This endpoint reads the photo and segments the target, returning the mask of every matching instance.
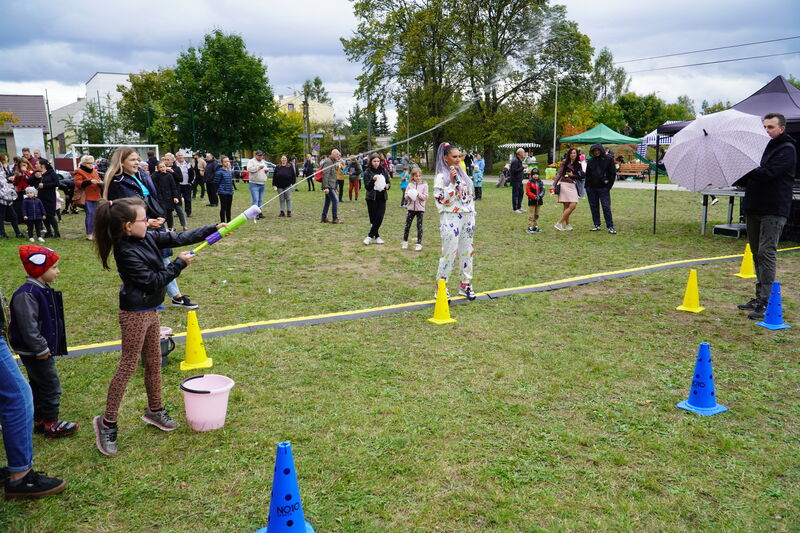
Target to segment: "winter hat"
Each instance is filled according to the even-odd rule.
[[[28,194],[34,193],[33,194],[33,196],[36,197],[38,196],[38,192],[36,188],[32,187],[26,187],[25,189],[25,193]]]
[[[20,246],[19,251],[21,261],[25,270],[30,277],[37,278],[41,276],[55,264],[59,261],[59,256],[55,251],[49,248],[39,245],[30,244]]]

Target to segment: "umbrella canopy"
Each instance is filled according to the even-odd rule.
[[[507,149],[530,148],[540,148],[539,144],[532,142],[528,142],[526,143],[512,143],[499,145],[499,148]]]
[[[613,130],[602,123],[597,126],[580,134],[561,138],[558,140],[563,143],[590,144],[596,143],[615,144],[639,144],[641,139],[626,136]]]
[[[710,188],[730,186],[748,172],[759,166],[761,157],[770,139],[763,127],[760,117],[731,109],[699,117],[675,135],[671,147],[663,158],[671,181],[697,192]]]

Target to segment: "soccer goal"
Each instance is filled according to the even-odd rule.
[[[73,169],[77,169],[79,164],[80,156],[78,150],[84,148],[82,149],[100,148],[107,149],[106,152],[109,153],[117,148],[126,146],[135,149],[143,161],[147,161],[147,150],[154,150],[157,159],[160,159],[159,149],[158,145],[150,144],[71,144],[71,151],[73,163]]]

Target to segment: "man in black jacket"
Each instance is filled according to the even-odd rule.
[[[610,196],[610,191],[616,179],[616,167],[612,156],[608,154],[602,144],[593,144],[590,150],[591,159],[587,162],[585,188],[593,222],[592,232],[601,230],[600,219],[600,206],[602,205],[603,214],[609,234],[616,234],[612,214]]]
[[[516,152],[516,156],[512,159],[509,170],[509,178],[512,188],[512,212],[519,213],[524,213],[521,208],[523,193],[523,182],[525,166],[523,163],[523,159],[525,155],[525,149],[519,148]]]
[[[782,114],[771,113],[764,116],[763,123],[765,129],[771,138],[761,158],[760,166],[748,173],[734,184],[745,188],[745,196],[743,202],[746,218],[747,235],[755,264],[756,280],[756,297],[745,304],[737,305],[740,310],[752,310],[747,317],[754,320],[763,319],[776,273],[776,251],[779,239],[790,212],[797,157],[795,140],[785,132],[786,119]]]
[[[214,182],[214,176],[218,165],[217,160],[208,152],[205,157],[207,164],[204,173],[209,202],[208,206],[214,207],[218,206],[218,201],[217,188]]]

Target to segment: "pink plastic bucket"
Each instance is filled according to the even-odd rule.
[[[180,385],[184,397],[186,417],[190,427],[196,431],[208,431],[220,428],[224,425],[226,417],[229,393],[234,384],[233,380],[225,376],[212,374],[194,376],[184,379]]]

